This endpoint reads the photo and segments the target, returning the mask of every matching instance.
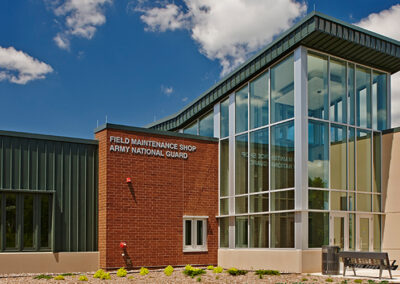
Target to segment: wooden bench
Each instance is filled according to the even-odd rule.
[[[345,276],[346,269],[347,267],[352,268],[355,276],[356,276],[355,268],[379,269],[379,280],[382,275],[382,270],[387,269],[389,272],[390,277],[392,280],[392,275],[391,271],[397,269],[399,265],[395,265],[395,259],[391,264],[388,257],[388,253],[382,252],[367,252],[347,251],[339,252],[339,257],[343,260],[344,266],[343,272],[343,276]]]

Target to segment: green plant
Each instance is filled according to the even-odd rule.
[[[361,283],[364,281],[361,279],[355,279],[354,282],[357,283]]]
[[[64,273],[62,274],[59,275],[66,277],[64,276],[73,276],[76,274],[70,273]]]
[[[164,274],[168,276],[171,276],[174,270],[172,266],[170,265],[168,265],[164,270]]]
[[[195,280],[198,282],[201,282],[201,277],[199,277]]]
[[[149,270],[147,268],[141,267],[140,271],[140,275],[144,276],[148,274],[149,272]]]
[[[308,281],[308,279],[304,277],[304,279],[303,277],[301,281],[304,281],[302,282],[307,281]]]
[[[100,269],[98,270],[97,270],[93,276],[93,278],[101,278],[101,276],[105,273],[104,270]]]
[[[56,276],[55,275],[54,280],[65,280],[64,276],[62,275],[57,275],[59,276]]]
[[[342,282],[341,280],[341,284],[348,284],[348,281],[347,280],[343,280]]]
[[[39,279],[37,280],[44,279],[48,279],[46,280],[52,279],[52,276],[43,274],[39,274],[41,275],[38,275],[32,278],[35,279]]]
[[[376,283],[374,280],[368,280],[368,283],[371,284]]]
[[[223,268],[219,266],[218,266],[214,268],[213,271],[215,273],[222,273],[223,272]]]
[[[332,278],[328,278],[324,281],[329,282],[333,282],[333,279]]]
[[[206,269],[209,270],[213,270],[214,268],[214,266],[210,265],[209,266],[208,265]]]
[[[280,275],[280,272],[276,270],[256,270],[255,274],[258,275]]]
[[[248,274],[247,273],[247,271],[245,270],[239,270],[235,268],[231,268],[227,270],[227,274],[228,273],[233,276],[242,275]]]
[[[88,281],[88,280],[87,276],[83,275],[79,276],[78,280],[81,281]]]
[[[214,278],[217,280],[219,280],[219,276],[218,275]]]
[[[384,280],[379,283],[381,284],[388,284],[390,282],[386,280]]]
[[[119,277],[125,277],[127,275],[127,271],[123,268],[121,268],[117,270],[117,274],[115,274]]]
[[[134,279],[134,276],[129,276],[126,278],[130,279]]]
[[[195,268],[190,265],[186,265],[184,270],[183,271],[184,274],[193,278],[196,276],[206,273],[203,269],[197,268]]]
[[[111,278],[110,273],[103,273],[100,278],[100,279],[105,280],[110,280]]]

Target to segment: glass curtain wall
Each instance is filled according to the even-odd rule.
[[[221,102],[220,126],[221,130],[220,149],[220,216],[230,216],[220,218],[220,248],[229,247],[229,221],[235,228],[234,238],[236,248],[294,248],[294,76],[293,55],[290,55],[236,91],[233,95],[235,99],[235,121],[229,121],[228,100]],[[234,146],[234,157],[229,157],[229,144]],[[234,169],[229,169],[229,158],[234,160]],[[234,174],[233,184],[229,184],[229,174]],[[229,137],[229,127],[233,128],[235,133]],[[233,200],[234,208],[229,208],[229,200]]]
[[[210,137],[214,137],[214,118],[213,111],[211,111],[206,114],[193,122],[183,129],[183,133],[188,134],[204,136]],[[222,111],[221,110],[221,115],[223,115]]]
[[[329,215],[338,212],[345,212],[348,228],[348,249],[356,249],[356,218],[358,214],[374,214],[381,212],[381,131],[387,128],[387,74],[330,56],[308,51],[308,57],[308,160],[309,200],[308,204],[309,214],[309,247],[314,248],[329,244]],[[374,226],[379,232],[374,232],[374,250],[380,250],[380,219],[380,215],[374,215]]]

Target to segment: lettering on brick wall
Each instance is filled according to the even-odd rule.
[[[189,154],[196,151],[196,146],[192,145],[181,144],[161,141],[141,139],[131,138],[125,137],[127,138],[112,136],[110,136],[110,142],[111,144],[109,150],[110,152],[114,152],[130,154],[151,156],[182,159],[187,159]]]

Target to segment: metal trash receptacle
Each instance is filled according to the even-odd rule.
[[[336,275],[340,274],[339,256],[339,252],[340,248],[337,246],[322,246],[322,274],[325,275]]]

